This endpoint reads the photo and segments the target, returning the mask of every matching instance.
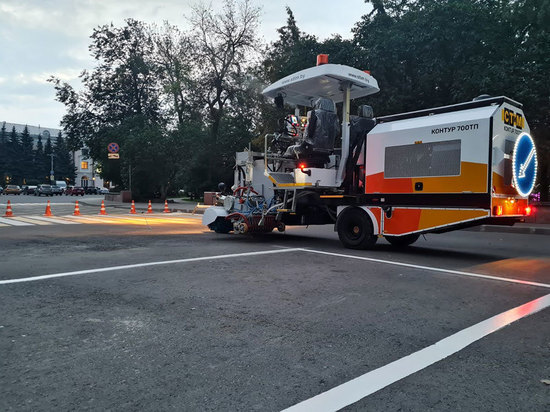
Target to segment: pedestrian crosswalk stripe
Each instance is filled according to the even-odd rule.
[[[53,217],[33,216],[28,216],[30,219],[42,221],[59,224],[79,224],[81,223],[73,220],[64,219],[56,216],[57,217]]]
[[[11,218],[4,218],[0,217],[0,223],[4,223],[11,226],[32,226],[33,224],[16,220],[15,221],[13,217]]]
[[[25,217],[17,216],[18,217],[14,217],[11,219],[24,222],[37,225],[51,225],[54,223],[50,222],[46,222],[37,220],[34,220],[29,217]]]

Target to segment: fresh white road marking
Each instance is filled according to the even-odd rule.
[[[6,218],[0,217],[0,223],[2,223],[13,226],[33,226],[33,224],[16,220],[13,220],[13,218]]]
[[[30,219],[37,220],[59,224],[80,224],[80,222],[73,221],[64,219],[59,217],[53,217],[33,216],[28,216]]]
[[[501,277],[474,273],[441,268],[413,264],[402,262],[392,261],[345,254],[336,253],[310,249],[303,249],[308,252],[332,256],[349,258],[354,259],[386,264],[430,271],[477,278],[507,282],[525,285],[528,285],[546,288],[550,288],[550,284],[546,284],[542,283],[510,278]]]
[[[428,347],[367,373],[307,400],[301,402],[284,410],[289,412],[330,411],[336,411],[354,403],[374,393],[451,355],[461,350],[475,342],[520,319],[529,316],[550,306],[550,294],[544,296],[490,318],[454,334]]]
[[[192,258],[163,261],[151,262],[127,265],[109,267],[68,272],[29,277],[12,279],[0,280],[0,285],[36,281],[48,279],[88,274],[130,269],[152,266],[175,264],[201,261],[242,257],[275,254],[290,252],[302,251],[305,249],[297,248],[295,249],[283,249],[263,251],[241,253],[221,255]]]

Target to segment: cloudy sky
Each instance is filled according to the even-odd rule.
[[[161,23],[166,20],[184,29],[188,27],[186,17],[190,15],[191,5],[196,4],[195,0],[0,0],[0,121],[57,128],[64,113],[64,106],[54,100],[55,95],[52,85],[45,81],[51,74],[78,87],[79,83],[78,76],[82,70],[93,68],[93,62],[88,53],[89,37],[96,26],[112,22],[121,26],[126,18],[132,18],[150,23]],[[290,4],[300,29],[323,39],[337,33],[346,39],[351,37],[350,29],[371,8],[362,0],[301,0],[300,2],[252,0],[263,9],[259,34],[266,43],[276,39],[276,29],[286,23],[286,5]],[[213,9],[220,9],[221,0],[212,0]]]

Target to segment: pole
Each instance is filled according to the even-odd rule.
[[[51,162],[50,179],[50,184],[54,184],[55,182],[54,170],[54,166],[53,161],[54,155],[52,152],[49,156],[51,157]]]

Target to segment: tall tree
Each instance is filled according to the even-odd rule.
[[[61,121],[69,140],[69,146],[73,150],[84,145],[88,146],[92,157],[100,167],[102,176],[121,185],[121,165],[127,175],[131,160],[123,156],[120,161],[108,161],[106,147],[113,140],[123,147],[131,140],[136,129],[143,128],[150,130],[149,125],[160,127],[164,122],[162,117],[160,92],[161,88],[154,59],[154,45],[149,28],[142,23],[129,18],[123,27],[119,28],[112,25],[106,25],[96,28],[91,37],[90,50],[98,65],[90,72],[84,72],[81,77],[84,88],[78,93],[68,84],[52,77],[57,94],[57,99],[66,105],[67,113]]]
[[[21,184],[23,174],[18,160],[20,159],[21,155],[21,145],[18,134],[16,131],[15,126],[12,126],[12,129],[9,135],[9,140],[7,146],[7,152],[6,150],[8,156],[6,169],[7,171],[6,175],[10,180],[13,184]]]
[[[56,180],[61,180],[70,182],[74,182],[75,174],[75,169],[74,165],[72,161],[71,154],[67,147],[65,140],[63,137],[61,132],[59,132],[53,150],[55,157],[56,166],[55,167],[55,174]]]
[[[46,169],[47,169],[47,164],[46,159],[44,153],[44,147],[42,141],[42,136],[39,134],[37,138],[37,143],[36,148],[34,151],[34,162],[33,160],[34,166],[33,168],[34,172],[34,177],[38,183],[44,183],[46,177],[48,173]]]
[[[21,135],[20,158],[19,157],[18,167],[21,173],[22,179],[23,177],[22,183],[27,183],[26,180],[32,177],[33,167],[33,140],[29,132],[28,127],[26,124]]]
[[[6,128],[6,124],[4,121],[0,130],[0,186],[4,183],[7,170],[7,162],[8,158],[7,154],[8,148],[7,149],[8,138],[8,134]]]
[[[221,155],[219,148],[220,127],[227,107],[235,100],[237,92],[246,81],[247,69],[252,66],[252,59],[257,43],[256,33],[259,22],[260,9],[253,6],[250,0],[243,0],[238,3],[231,0],[225,0],[222,13],[214,13],[212,9],[202,4],[194,8],[191,22],[193,26],[191,36],[193,43],[192,54],[194,62],[194,97],[204,108],[208,117],[209,137],[205,147],[207,165],[205,185],[213,187],[222,177],[218,172],[224,169],[220,163]]]

